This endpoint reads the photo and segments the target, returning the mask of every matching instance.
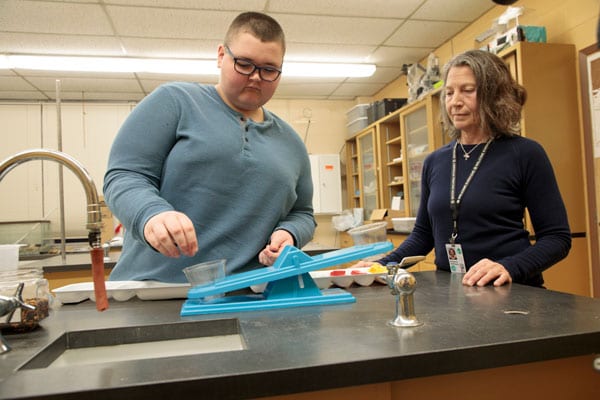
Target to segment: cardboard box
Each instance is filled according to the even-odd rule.
[[[392,218],[402,217],[406,216],[404,211],[393,210],[389,209],[376,209],[372,211],[369,221],[364,223],[370,223],[382,221],[387,221],[388,225],[387,224],[388,229],[393,229],[393,225]]]

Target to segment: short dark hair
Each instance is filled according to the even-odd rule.
[[[454,67],[468,66],[472,71],[476,79],[478,109],[481,127],[493,137],[518,135],[521,131],[520,121],[522,109],[527,97],[526,89],[516,82],[505,62],[495,54],[481,50],[469,50],[454,57],[444,66],[443,79],[445,83],[449,70]],[[445,88],[440,98],[442,123],[445,131],[453,138],[459,138],[460,130],[456,129],[452,123],[445,107]]]
[[[227,31],[224,44],[229,46],[234,37],[239,33],[246,32],[251,34],[263,42],[278,42],[281,44],[284,54],[286,49],[285,40],[285,36],[282,28],[278,22],[273,18],[265,14],[257,12],[245,12],[238,15],[231,23]]]

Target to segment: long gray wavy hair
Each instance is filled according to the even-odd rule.
[[[496,55],[482,50],[469,50],[454,57],[444,66],[443,77],[445,83],[449,70],[454,67],[467,66],[473,71],[477,86],[477,94],[478,110],[481,128],[493,137],[517,135],[521,133],[520,119],[522,109],[527,97],[526,89],[516,82],[512,76],[508,67],[502,59]],[[460,137],[460,130],[455,128],[447,112],[445,104],[445,87],[440,97],[442,126],[444,130],[453,139]]]

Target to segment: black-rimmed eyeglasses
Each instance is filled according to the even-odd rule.
[[[248,60],[241,58],[236,57],[231,51],[228,46],[224,46],[225,50],[229,56],[233,59],[234,63],[234,70],[239,73],[243,75],[250,76],[257,70],[261,79],[268,82],[272,82],[278,79],[282,71],[278,68],[274,67],[258,66]]]

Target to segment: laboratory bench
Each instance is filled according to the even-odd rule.
[[[32,332],[4,335],[14,349],[0,356],[0,399],[148,399],[176,398],[231,399],[268,398],[283,400],[302,399],[415,399],[438,398],[486,399],[555,398],[597,399],[600,392],[600,372],[593,367],[600,349],[600,300],[515,284],[499,287],[468,287],[461,284],[460,276],[444,272],[428,271],[414,273],[417,283],[414,295],[415,314],[423,325],[401,329],[387,324],[395,315],[396,300],[385,283],[348,288],[357,301],[348,304],[312,306],[180,317],[183,299],[111,301],[109,310],[99,313],[91,300],[54,309]],[[133,330],[143,335],[148,330],[174,335],[187,332],[189,336],[233,335],[239,338],[240,347],[211,352],[146,358],[126,355],[125,359],[100,362],[90,355],[85,363],[56,366],[39,356],[67,335],[83,335],[96,344],[128,334]]]

